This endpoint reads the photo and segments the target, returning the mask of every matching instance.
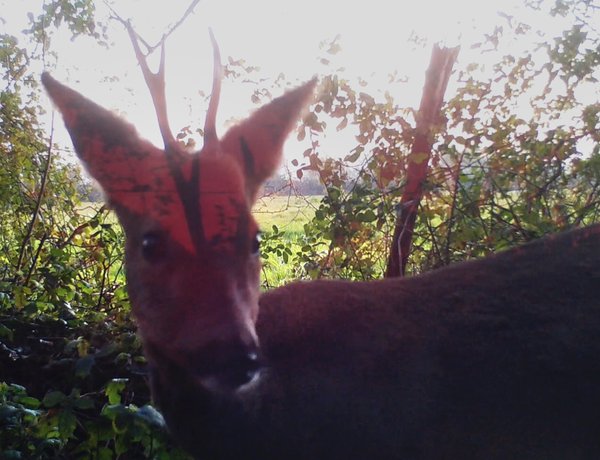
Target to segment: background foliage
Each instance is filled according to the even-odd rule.
[[[0,34],[0,382],[0,458],[187,458],[171,445],[162,429],[162,418],[151,405],[145,379],[145,363],[131,318],[122,267],[122,233],[112,216],[100,204],[89,205],[90,189],[73,165],[63,161],[52,143],[52,133],[41,128],[37,63],[51,58],[53,32],[66,27],[75,38],[83,34],[106,46],[106,29],[91,0],[55,0],[44,2],[40,12],[30,15],[30,26],[21,37]],[[415,230],[409,270],[415,274],[461,260],[480,256],[561,230],[597,222],[600,216],[600,101],[579,98],[582,90],[597,84],[600,61],[600,37],[590,17],[599,8],[590,0],[528,1],[530,7],[565,17],[571,25],[564,33],[516,56],[499,52],[506,43],[537,31],[513,17],[473,47],[498,55],[492,70],[477,63],[462,63],[455,76],[437,132],[426,189]],[[345,77],[340,69],[321,75],[322,93],[296,134],[311,141],[302,162],[295,161],[289,175],[271,182],[256,211],[265,231],[262,246],[265,287],[274,287],[292,279],[334,277],[364,280],[382,277],[395,218],[395,207],[405,182],[406,159],[414,135],[414,112],[385,93],[369,93],[368,86]],[[324,156],[320,141],[328,125],[356,133],[356,144],[339,159]],[[232,58],[227,65],[227,79],[242,79],[258,70]],[[341,47],[336,38],[322,47],[326,64]],[[254,98],[257,102],[270,96],[270,88],[257,86]],[[525,101],[531,110],[514,110]]]

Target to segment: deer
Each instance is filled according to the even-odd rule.
[[[134,39],[134,46],[154,103],[165,148],[159,148],[139,136],[132,125],[45,73],[41,81],[63,118],[80,160],[102,187],[124,230],[126,270],[129,296],[149,366],[151,393],[173,438],[196,458],[207,459],[488,459],[600,459],[600,225],[594,225],[554,235],[478,260],[458,263],[417,276],[365,282],[337,280],[298,281],[261,294],[259,229],[251,210],[263,182],[276,171],[281,160],[284,141],[310,103],[317,82],[313,79],[264,105],[218,138],[214,124],[221,84],[217,63],[204,131],[204,144],[198,152],[188,152],[175,140],[169,126],[166,107],[163,51],[158,73],[151,73]],[[215,45],[215,63],[221,61]]]

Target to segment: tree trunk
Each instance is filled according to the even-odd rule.
[[[403,277],[410,252],[414,227],[418,208],[423,192],[423,188],[428,172],[428,165],[435,134],[440,122],[443,99],[451,72],[460,48],[441,48],[435,45],[432,51],[430,63],[427,73],[421,101],[417,116],[414,142],[408,159],[406,183],[400,202],[397,214],[397,219],[385,276],[390,277]]]

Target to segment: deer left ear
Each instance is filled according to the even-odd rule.
[[[259,188],[266,179],[273,174],[280,163],[283,145],[287,136],[294,126],[303,111],[309,102],[316,84],[316,78],[301,86],[275,99],[255,112],[247,119],[229,130],[221,141],[221,150],[226,154],[235,156],[242,166],[246,181],[246,189],[249,201],[254,202]]]

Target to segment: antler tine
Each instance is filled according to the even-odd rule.
[[[213,48],[213,58],[214,62],[212,91],[209,103],[204,129],[204,147],[217,143],[218,139],[216,131],[216,116],[220,97],[221,87],[221,83],[223,72],[219,47],[211,28],[209,32]]]
[[[157,117],[160,131],[165,147],[167,150],[175,145],[175,140],[171,131],[168,120],[165,91],[165,77],[164,73],[165,65],[165,44],[163,39],[161,46],[161,57],[158,72],[154,74],[149,67],[146,58],[140,48],[137,35],[129,21],[125,24],[135,51],[136,58],[142,70],[146,84],[150,92]]]

